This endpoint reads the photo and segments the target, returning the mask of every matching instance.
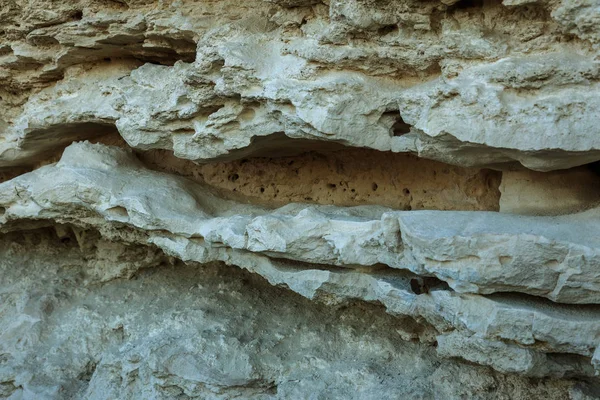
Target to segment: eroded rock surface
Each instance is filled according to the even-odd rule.
[[[92,251],[99,251],[103,247],[93,232],[55,233],[48,231],[35,231],[30,233],[4,236],[1,244],[3,284],[7,285],[2,294],[2,363],[0,367],[0,396],[16,398],[160,398],[246,398],[251,399],[286,398],[458,398],[462,396],[485,398],[513,398],[528,397],[560,399],[583,392],[576,382],[547,380],[532,384],[527,378],[501,374],[485,367],[465,364],[450,360],[439,362],[427,331],[410,319],[399,319],[385,314],[379,307],[357,304],[343,308],[320,305],[272,286],[258,277],[221,264],[190,265],[164,260],[162,265],[137,272],[133,279],[102,282],[94,271],[101,271],[104,276],[120,274],[113,261],[116,257],[132,265],[140,261],[132,247],[113,249],[110,258],[88,259]],[[162,260],[157,258],[147,258],[146,268]],[[52,258],[63,260],[64,266],[54,262]]]
[[[162,171],[177,174],[222,190],[224,193],[265,205],[284,205],[290,202],[333,204],[340,206],[371,205],[381,205],[401,210],[435,209],[442,210],[480,210],[497,211],[500,207],[500,182],[502,175],[498,171],[455,167],[443,163],[422,159],[410,155],[352,149],[320,153],[312,152],[292,157],[264,158],[247,158],[232,162],[222,162],[199,165],[177,158],[165,151],[140,153],[140,158],[148,167]]]
[[[596,31],[600,10],[593,0],[583,3],[568,0],[502,4],[495,2],[384,1],[373,5],[358,1],[281,3],[254,0],[241,6],[234,2],[112,2],[108,5],[82,0],[66,6],[52,5],[48,10],[32,12],[37,3],[8,2],[2,27],[5,39],[0,64],[5,79],[1,128],[5,139],[0,150],[2,165],[21,164],[50,147],[58,147],[77,137],[94,134],[114,125],[129,144],[140,149],[172,149],[178,157],[200,161],[258,153],[267,142],[280,137],[412,153],[460,165],[509,166],[517,162],[536,170],[562,169],[600,160],[600,146],[597,120],[600,104],[597,85],[599,74]],[[139,64],[144,60],[169,65]],[[288,140],[285,147],[298,147]]]
[[[600,58],[600,3],[594,0],[425,0],[290,0],[212,1],[80,0],[69,2],[7,0],[0,8],[0,399],[396,399],[591,399],[600,398]]]

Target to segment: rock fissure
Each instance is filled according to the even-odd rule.
[[[547,357],[532,344],[543,338],[546,352],[563,352],[591,357],[595,341],[572,341],[558,328],[572,323],[592,338],[600,335],[596,321],[600,316],[595,308],[561,310],[556,302],[547,314],[539,303],[500,294],[491,297],[473,293],[506,292],[509,270],[503,270],[504,279],[499,287],[494,288],[494,281],[462,280],[459,273],[446,281],[456,292],[429,290],[427,278],[388,276],[380,271],[364,274],[364,270],[321,270],[275,266],[290,259],[306,263],[323,263],[341,267],[360,265],[364,267],[382,263],[394,268],[433,273],[443,281],[452,269],[443,269],[445,263],[435,266],[443,271],[436,275],[433,259],[421,256],[431,247],[443,254],[444,246],[452,246],[454,254],[460,254],[461,242],[469,243],[468,249],[482,240],[482,255],[502,247],[503,242],[512,247],[520,242],[527,257],[535,257],[531,251],[541,244],[559,252],[567,243],[549,240],[557,224],[574,223],[567,217],[553,217],[539,239],[528,230],[527,234],[514,241],[520,229],[510,221],[524,218],[491,213],[481,220],[473,219],[473,212],[391,212],[382,208],[378,212],[362,208],[339,209],[328,207],[292,205],[273,211],[223,200],[201,190],[190,182],[145,170],[142,164],[124,150],[99,144],[80,143],[70,146],[57,164],[44,167],[0,185],[0,198],[8,207],[3,219],[8,222],[23,219],[44,219],[76,223],[80,220],[104,233],[113,221],[133,227],[133,234],[121,238],[132,243],[148,243],[156,246],[168,255],[187,262],[207,263],[217,261],[240,266],[265,277],[271,284],[284,285],[310,299],[319,298],[317,292],[336,297],[381,302],[391,314],[423,319],[440,331],[455,330],[481,336],[480,341],[508,340],[525,347],[521,352]],[[522,268],[516,268],[512,289],[536,295],[547,295],[554,281],[538,280],[539,289],[533,286],[531,276],[522,287]],[[403,264],[403,253],[397,253],[398,243],[386,243],[384,237],[395,237],[385,229],[399,226],[403,241],[411,243],[409,263]],[[73,195],[62,192],[59,204],[51,201],[53,189],[44,187],[48,173],[64,180],[52,183],[58,188],[72,186],[71,175],[76,178]],[[520,372],[535,376],[569,374],[570,366],[548,370],[531,365]],[[114,174],[108,175],[102,171],[117,165],[124,178],[135,175],[144,191],[139,192],[132,184],[122,185]],[[586,297],[578,286],[577,297],[555,297],[562,302],[593,303],[596,291],[592,289]],[[486,218],[501,218],[493,226],[507,231],[494,235],[477,233],[487,225]],[[590,253],[595,239],[574,237],[573,249],[583,248]],[[10,187],[21,180],[28,189],[27,199],[18,198]],[[177,195],[178,201],[165,209],[159,193]],[[455,259],[464,268],[467,259],[474,267],[483,264],[481,256]],[[94,187],[96,198],[81,199],[78,193],[86,193],[90,184]],[[506,372],[502,359],[487,361],[488,365]],[[465,231],[455,236],[447,236],[454,226],[462,226]],[[149,189],[143,182],[145,174],[152,181],[153,195],[146,193]],[[509,320],[523,321],[522,331],[515,331]],[[577,230],[594,229],[595,224],[583,223]],[[471,340],[460,338],[465,346],[472,346]],[[435,225],[436,229],[428,231],[426,222]],[[201,241],[187,239],[195,236],[203,237]],[[497,265],[506,268],[512,260]],[[120,236],[118,230],[112,232],[113,238]],[[424,264],[412,264],[421,258]],[[240,214],[243,208],[249,215]]]
[[[191,0],[77,0],[69,2],[8,0],[0,8],[0,398],[13,399],[379,399],[600,399],[600,182],[599,81],[600,8],[594,0],[330,0],[250,0],[246,2]]]

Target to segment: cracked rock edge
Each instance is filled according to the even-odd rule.
[[[590,362],[600,334],[597,283],[596,264],[598,219],[596,210],[560,217],[526,217],[484,212],[421,211],[399,212],[375,206],[350,207],[290,205],[274,210],[222,200],[207,188],[182,178],[147,170],[130,152],[119,148],[84,142],[70,145],[59,162],[20,176],[0,185],[0,203],[3,207],[2,230],[7,231],[56,223],[66,223],[83,228],[93,228],[112,240],[156,246],[167,254],[184,261],[203,263],[219,261],[245,268],[262,276],[274,285],[283,285],[310,299],[326,295],[341,300],[357,299],[384,304],[388,313],[425,321],[437,331],[440,354],[486,364],[504,372],[516,372],[533,376],[593,375]],[[552,304],[540,296],[562,302]],[[578,357],[588,358],[587,366]],[[573,306],[568,302],[589,304]]]

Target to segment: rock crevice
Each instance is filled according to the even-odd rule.
[[[79,0],[68,2],[8,0],[0,8],[0,398],[13,399],[464,399],[600,399],[600,148],[600,7],[595,0],[330,0],[251,0],[246,2],[191,0]]]

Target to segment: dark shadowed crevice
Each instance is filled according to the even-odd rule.
[[[226,154],[209,161],[228,161],[237,160],[246,157],[270,157],[274,158],[295,156],[310,151],[315,151],[326,152],[340,150],[348,148],[342,144],[333,141],[329,141],[305,139],[297,139],[288,137],[284,132],[278,132],[265,136],[256,136],[251,139],[250,145],[244,148],[230,151]]]
[[[379,35],[384,36],[393,33],[397,33],[399,30],[399,28],[397,24],[392,24],[394,25],[387,25],[380,28],[377,31]]]
[[[485,1],[483,0],[461,0],[454,4],[452,8],[454,9],[461,10],[473,8],[480,8],[484,6]]]
[[[83,11],[81,10],[75,10],[71,15],[71,19],[74,21],[78,21],[82,19],[83,19]]]
[[[432,291],[436,290],[440,290],[453,291],[446,282],[439,279],[435,277],[415,277],[410,280],[410,288],[412,292],[418,295],[424,294],[428,294]]]
[[[412,126],[406,123],[405,123],[401,116],[397,118],[397,120],[392,127],[393,136],[401,136],[410,132]]]
[[[600,176],[600,161],[595,161],[597,162],[593,162],[586,165],[587,168],[595,174],[599,176]]]
[[[164,44],[157,43],[154,48],[146,42],[144,42],[143,50],[136,50],[131,52],[132,57],[142,62],[163,65],[172,66],[178,61],[182,61],[187,63],[191,63],[195,61],[196,53],[196,45],[195,41],[180,39],[176,45],[170,43]]]
[[[81,123],[71,123],[61,124],[45,129],[35,131],[28,133],[21,147],[22,150],[49,149],[60,147],[61,144],[84,139],[89,139],[113,133],[117,130],[113,123],[105,122],[83,122]]]
[[[600,320],[600,304],[573,304],[556,302],[547,298],[529,294],[511,291],[499,292],[483,295],[483,296],[499,304],[502,304],[509,308],[516,308],[538,312],[547,315],[566,319],[583,320]]]
[[[0,162],[0,181],[6,180],[46,164],[57,161],[66,147],[75,141],[88,140],[94,143],[98,142],[108,144],[116,143],[122,140],[120,135],[115,125],[109,122],[84,122],[80,123],[70,123],[57,125],[46,129],[33,130],[28,132],[18,148],[5,151]],[[5,174],[8,179],[2,179]]]
[[[385,111],[381,116],[379,120],[380,123],[390,127],[390,136],[397,137],[409,133],[411,129],[411,125],[407,124],[403,119],[401,115],[398,111]]]

